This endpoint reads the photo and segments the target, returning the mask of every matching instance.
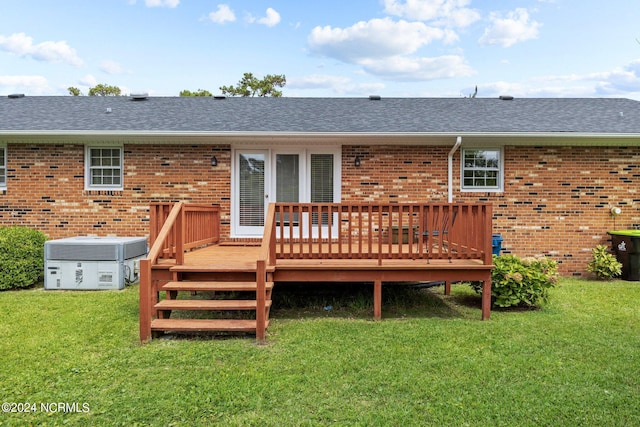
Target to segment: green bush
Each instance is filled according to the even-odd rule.
[[[615,256],[608,252],[608,248],[603,245],[597,245],[592,251],[592,259],[587,266],[587,270],[591,273],[595,274],[596,277],[601,280],[610,280],[622,274],[622,264],[617,260]]]
[[[495,268],[492,272],[492,304],[499,307],[524,306],[535,306],[548,301],[549,289],[554,287],[558,277],[557,272],[557,262],[552,259],[544,257],[540,258],[519,258],[513,255],[505,255],[499,256],[493,255],[493,261]],[[471,283],[471,287],[477,292],[481,294],[481,283]]]
[[[19,226],[13,226],[11,227],[0,227],[0,290],[24,288],[34,285],[43,277],[44,269],[43,265],[44,261],[44,242],[48,239],[42,232]]]

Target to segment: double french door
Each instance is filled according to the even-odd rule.
[[[232,209],[232,228],[234,236],[259,236],[263,235],[266,212],[269,202],[340,202],[340,150],[332,148],[320,149],[283,148],[270,150],[242,149],[234,149]],[[288,224],[292,221],[295,228],[305,223],[304,218],[292,217],[279,218]]]

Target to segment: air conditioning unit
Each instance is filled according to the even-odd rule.
[[[47,241],[44,249],[45,271],[45,289],[88,290],[123,289],[126,284],[136,282],[139,278],[139,262],[147,255],[147,242],[145,237],[103,237],[79,236],[69,238]]]

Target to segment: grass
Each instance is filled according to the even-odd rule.
[[[551,302],[541,310],[493,310],[491,321],[479,322],[480,300],[466,285],[454,285],[450,297],[442,297],[442,287],[419,291],[400,288],[384,287],[383,322],[371,322],[371,287],[354,289],[349,294],[319,293],[303,308],[299,304],[301,290],[276,288],[267,345],[257,346],[252,338],[218,339],[159,339],[143,346],[138,343],[137,286],[121,291],[83,292],[51,292],[40,289],[0,293],[0,394],[3,402],[37,403],[36,413],[0,413],[0,426],[28,425],[159,426],[227,425],[236,426],[300,426],[333,425],[366,426],[426,425],[449,426],[640,426],[640,283],[619,281],[605,283],[563,278],[551,294]],[[78,403],[71,411],[42,411],[40,403]]]

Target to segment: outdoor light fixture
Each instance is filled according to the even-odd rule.
[[[360,156],[356,156],[354,162],[354,166],[356,167],[360,167],[361,165],[361,161]]]
[[[612,216],[615,217],[621,214],[621,208],[617,207],[612,207],[610,211]]]
[[[211,159],[211,165],[212,167],[216,167],[218,164],[218,162],[216,156],[213,156]]]

